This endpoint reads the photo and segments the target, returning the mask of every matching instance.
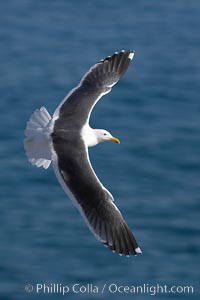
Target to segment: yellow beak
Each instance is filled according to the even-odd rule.
[[[114,137],[110,138],[110,140],[118,144],[120,144],[120,140],[118,138]]]

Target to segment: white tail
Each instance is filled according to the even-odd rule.
[[[26,153],[27,156],[30,162],[34,165],[38,167],[42,167],[46,169],[48,168],[51,162],[51,154],[50,143],[51,143],[49,130],[48,129],[48,125],[51,120],[51,117],[47,110],[43,107],[40,107],[42,108],[36,110],[31,116],[29,122],[28,120],[25,132],[26,139],[24,141],[24,146]]]

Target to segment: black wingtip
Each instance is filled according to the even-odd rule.
[[[111,91],[112,86],[116,84],[126,71],[134,56],[134,51],[130,50],[121,50],[123,51],[113,53],[111,56],[108,56],[100,61],[90,69],[88,73],[84,76],[81,83],[91,87],[95,87],[101,90],[102,95],[107,93]]]
[[[128,253],[123,251],[120,252],[115,249],[113,249],[113,246],[109,246],[108,244],[104,243],[103,244],[104,246],[111,249],[113,253],[116,253],[120,256],[130,257],[133,256],[142,255],[142,251],[140,247],[139,246],[133,250],[129,251]]]
[[[121,256],[135,256],[139,254],[143,254],[141,249],[138,245],[131,231],[128,226],[122,218],[120,222],[114,226],[114,225],[107,227],[107,233],[108,231],[111,233],[106,235],[111,237],[111,239],[107,238],[106,241],[101,241],[103,244],[109,248],[114,252],[118,253]]]
[[[100,60],[99,63],[100,63],[111,60],[115,57],[119,56],[123,57],[122,56],[126,57],[131,60],[133,59],[135,52],[134,50],[122,50],[118,52],[115,52],[111,55],[106,57],[106,58]]]

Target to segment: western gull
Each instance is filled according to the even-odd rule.
[[[57,108],[51,118],[46,108],[42,107],[34,112],[27,123],[25,134],[24,146],[28,159],[33,165],[47,169],[52,164],[57,178],[64,190],[77,207],[89,228],[98,240],[113,251],[125,256],[141,254],[142,252],[132,233],[119,210],[113,202],[114,200],[110,192],[105,188],[96,175],[90,163],[88,152],[88,147],[94,146],[101,142],[106,141],[120,142],[117,138],[113,137],[108,131],[101,129],[92,129],[89,124],[90,115],[94,106],[102,96],[110,92],[113,85],[115,85],[127,69],[134,55],[134,51],[125,51],[123,50],[105,58],[90,68],[79,83],[64,99]]]

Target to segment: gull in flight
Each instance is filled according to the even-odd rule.
[[[94,236],[113,251],[125,256],[141,254],[142,252],[131,231],[119,210],[114,203],[113,195],[105,188],[96,175],[89,160],[88,147],[94,146],[105,141],[112,141],[119,144],[119,140],[104,129],[94,129],[90,127],[89,122],[91,111],[100,98],[111,91],[112,88],[118,81],[125,72],[134,56],[134,51],[121,51],[105,58],[90,68],[76,87],[69,93],[59,105],[55,111],[52,118],[44,106],[34,112],[27,123],[25,134],[24,146],[28,159],[33,165],[47,169],[52,164],[57,178],[64,190],[74,203]]]

